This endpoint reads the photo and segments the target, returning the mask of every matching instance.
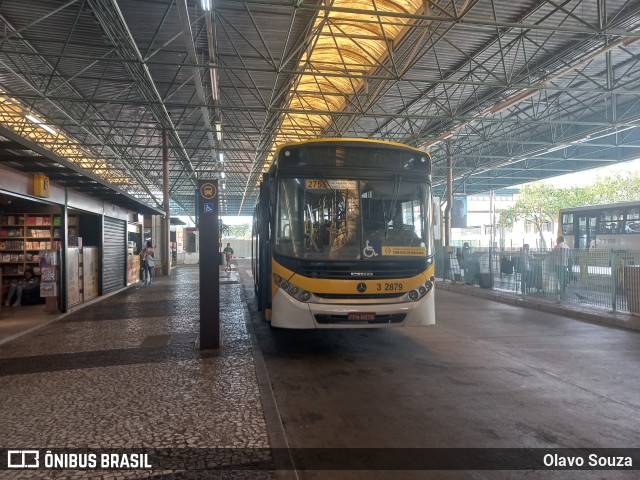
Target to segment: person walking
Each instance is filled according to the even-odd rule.
[[[151,241],[147,241],[146,246],[141,252],[141,259],[143,271],[143,279],[145,285],[152,285],[153,272],[155,265],[155,259],[154,257],[155,253]]]
[[[230,272],[231,270],[231,259],[232,261],[234,255],[234,251],[229,242],[223,251],[224,256],[225,254],[226,266],[225,271]]]

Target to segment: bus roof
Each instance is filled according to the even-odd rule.
[[[276,151],[277,152],[286,147],[298,146],[307,144],[333,143],[346,143],[344,144],[353,143],[376,144],[383,146],[387,146],[403,148],[413,150],[420,153],[430,155],[426,150],[421,149],[408,145],[396,142],[375,139],[353,138],[342,138],[338,137],[336,138],[320,138],[304,140],[304,141],[284,143],[277,146]]]
[[[604,210],[608,209],[621,208],[636,207],[640,206],[640,200],[635,201],[630,201],[605,204],[587,206],[577,207],[573,207],[560,209],[560,212],[567,213],[585,211]]]

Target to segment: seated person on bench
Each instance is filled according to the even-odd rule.
[[[26,269],[24,273],[24,278],[21,280],[12,284],[6,298],[5,306],[19,306],[29,304],[34,304],[41,303],[40,292],[40,283],[39,278],[35,276],[32,269]],[[15,295],[15,300],[12,304],[11,302]]]

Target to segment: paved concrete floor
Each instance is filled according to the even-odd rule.
[[[251,294],[250,272],[241,265],[240,270],[252,314],[252,319],[288,444],[291,448],[497,448],[640,447],[640,333],[582,322],[575,319],[437,290],[437,325],[429,328],[337,331],[296,331],[271,329],[259,320]],[[638,479],[638,472],[578,471],[367,472],[324,472],[300,472],[300,478],[437,478],[492,479],[496,478],[593,479]]]
[[[214,447],[232,448],[250,455],[254,450],[269,447],[269,443],[245,319],[245,309],[240,285],[229,276],[221,287],[222,348],[216,354],[201,353],[195,346],[199,329],[197,266],[174,269],[171,278],[157,278],[152,286],[133,287],[69,315],[60,320],[0,346],[0,448],[170,448],[183,453],[182,464],[193,465],[204,450]],[[269,472],[243,471],[190,471],[185,474],[163,474],[157,471],[6,471],[0,471],[1,479],[67,478],[269,478]]]
[[[42,327],[47,324],[58,320],[65,315],[60,314],[50,314],[46,312],[44,305],[33,305],[17,307],[7,307],[2,305],[0,312],[0,344],[10,341],[24,334]]]

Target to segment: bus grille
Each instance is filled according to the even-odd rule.
[[[398,314],[376,315],[375,320],[363,321],[349,321],[347,315],[314,314],[317,323],[322,324],[390,324],[401,323],[406,319],[406,314],[402,313]]]
[[[416,267],[395,266],[370,264],[366,265],[341,265],[333,263],[334,264],[310,265],[300,265],[297,269],[296,273],[308,277],[315,278],[338,279],[361,280],[385,279],[398,278],[409,278],[420,274],[424,269],[424,265],[420,265]],[[363,276],[356,276],[351,273],[364,272],[371,275]]]

